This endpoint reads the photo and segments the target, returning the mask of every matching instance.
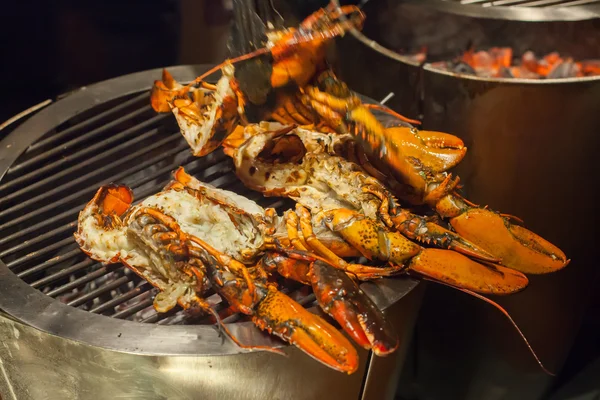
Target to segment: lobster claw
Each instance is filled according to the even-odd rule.
[[[567,266],[570,261],[560,249],[538,235],[518,225],[512,224],[509,219],[497,213],[484,208],[472,207],[459,215],[450,219],[450,224],[459,234],[487,251],[501,260],[501,264],[509,268],[528,274],[542,274],[554,272]]]
[[[321,261],[314,261],[312,269],[312,282],[313,290],[322,309],[334,318],[352,338],[356,343],[366,349],[372,349],[376,355],[382,356],[392,353],[397,349],[399,342],[398,336],[391,325],[387,321],[383,313],[371,300],[346,273],[332,267]]]
[[[229,260],[229,265],[223,265],[226,256],[220,257],[208,246],[196,238],[192,238],[193,242],[204,248],[198,254],[205,266],[216,291],[227,300],[230,305],[236,310],[252,316],[252,320],[257,327],[277,336],[300,349],[310,356],[333,369],[350,374],[354,373],[358,367],[358,353],[347,338],[343,334],[320,317],[308,311],[295,301],[264,281],[248,282],[243,273],[245,267],[233,259]],[[228,333],[232,339],[241,345],[234,336]],[[263,348],[268,351],[275,351],[270,348]]]
[[[318,361],[336,370],[350,374],[354,373],[358,368],[358,353],[347,338],[343,334],[320,317],[306,310],[299,304],[284,294],[269,285],[266,295],[258,305],[253,316],[253,322],[260,328],[278,336],[289,343],[294,345]]]
[[[406,157],[411,157],[419,160],[425,167],[433,172],[444,172],[454,167],[461,162],[466,154],[467,149],[461,139],[453,135],[445,133],[432,131],[421,131],[414,128],[399,126],[386,128],[386,135],[395,139],[395,143],[401,148],[402,154]]]
[[[450,285],[483,294],[501,295],[515,293],[524,289],[528,284],[528,278],[521,273],[512,269],[496,265],[485,265],[478,263],[459,253],[447,250],[427,248],[409,262],[409,269],[427,277]]]

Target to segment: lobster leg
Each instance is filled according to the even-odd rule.
[[[420,247],[407,239],[398,232],[391,232],[386,230],[374,220],[369,219],[358,213],[348,209],[339,209],[325,212],[323,217],[326,225],[362,252],[368,259],[404,265],[407,271],[411,271],[424,276],[462,288],[485,294],[507,294],[517,292],[525,288],[529,281],[522,273],[500,266],[486,266],[478,263],[459,253],[453,251]]]
[[[299,214],[299,221],[303,236],[310,249],[323,258],[334,267],[345,271],[354,275],[360,280],[369,280],[389,276],[396,274],[402,270],[402,266],[392,264],[386,267],[375,267],[349,263],[344,260],[332,251],[326,246],[315,236],[313,231],[310,213],[307,209],[297,203],[296,208],[296,213]]]
[[[259,328],[277,336],[299,348],[307,354],[324,364],[336,370],[350,374],[356,371],[358,367],[358,355],[355,349],[344,335],[320,317],[311,313],[286,295],[278,291],[274,286],[259,282],[256,286],[259,297],[256,302],[243,308],[246,314],[251,315],[253,321]],[[249,288],[244,284],[245,280],[228,271],[228,267],[224,265],[216,258],[204,249],[200,248],[200,256],[216,289],[230,304],[243,303],[254,296],[247,293]]]
[[[423,217],[409,212],[396,206],[395,204],[390,204],[390,198],[395,203],[394,199],[389,194],[378,188],[371,186],[363,187],[363,191],[373,194],[381,200],[381,205],[379,211],[382,220],[386,224],[388,228],[395,228],[406,237],[424,244],[430,244],[437,247],[456,251],[465,255],[484,261],[495,263],[501,262],[500,260],[481,248],[463,238],[454,232],[450,231],[435,223],[428,221]]]

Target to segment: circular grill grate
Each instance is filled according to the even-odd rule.
[[[35,289],[70,306],[115,318],[164,324],[185,323],[187,319],[178,307],[167,314],[157,314],[152,305],[156,289],[120,264],[105,266],[88,258],[75,243],[73,233],[76,229],[78,213],[92,197],[101,185],[113,182],[126,184],[133,189],[136,203],[161,190],[172,178],[171,173],[180,165],[202,181],[242,194],[266,207],[281,207],[284,203],[279,199],[265,199],[261,194],[247,190],[233,172],[231,160],[219,150],[203,158],[194,158],[171,113],[156,115],[149,104],[149,90],[116,98],[107,103],[93,107],[52,129],[28,147],[9,168],[0,183],[0,258],[12,272]],[[300,300],[304,303],[312,303],[310,296]],[[216,305],[220,300],[219,296],[212,296]],[[232,322],[236,316],[227,318],[226,322]]]

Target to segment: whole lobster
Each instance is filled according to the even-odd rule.
[[[80,214],[75,237],[81,249],[93,259],[106,263],[120,262],[161,291],[154,299],[154,307],[159,312],[167,312],[177,304],[188,311],[210,314],[220,328],[241,348],[280,352],[277,348],[245,345],[221,322],[221,317],[204,297],[212,289],[228,303],[229,307],[225,312],[239,312],[250,316],[258,327],[287,341],[326,365],[342,372],[353,373],[358,367],[358,356],[355,349],[339,331],[317,315],[312,314],[279,290],[272,274],[277,273],[284,277],[311,286],[322,309],[337,321],[356,343],[381,357],[394,352],[398,346],[398,337],[381,312],[348,275],[312,253],[287,249],[293,239],[288,236],[286,224],[272,209],[265,210],[249,199],[198,181],[180,168],[174,174],[174,180],[159,193],[145,199],[141,204],[134,206],[132,192],[126,185],[110,185],[101,187]],[[377,268],[364,267],[363,277],[376,277]]]

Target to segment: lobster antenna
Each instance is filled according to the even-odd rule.
[[[424,279],[430,281],[450,287],[461,291],[486,302],[490,304],[496,308],[504,315],[505,315],[517,331],[523,340],[538,364],[545,373],[551,376],[556,376],[556,374],[549,371],[543,364],[535,352],[525,336],[520,329],[516,323],[507,311],[501,306],[497,303],[490,299],[489,299],[482,295],[467,289],[462,288],[443,282],[424,277]]]
[[[271,49],[264,47],[250,53],[227,60],[215,66],[196,78],[186,86],[186,88],[191,87],[200,83],[207,77],[211,75],[219,70],[228,63],[232,64],[247,60],[265,54],[270,53]]]
[[[255,351],[264,351],[280,355],[286,357],[288,356],[284,351],[278,348],[266,346],[258,346],[246,345],[240,342],[234,334],[227,328],[226,324],[219,319],[215,328],[219,333],[221,337],[221,331],[225,333],[237,346],[246,350]],[[213,310],[215,314],[217,312]]]

